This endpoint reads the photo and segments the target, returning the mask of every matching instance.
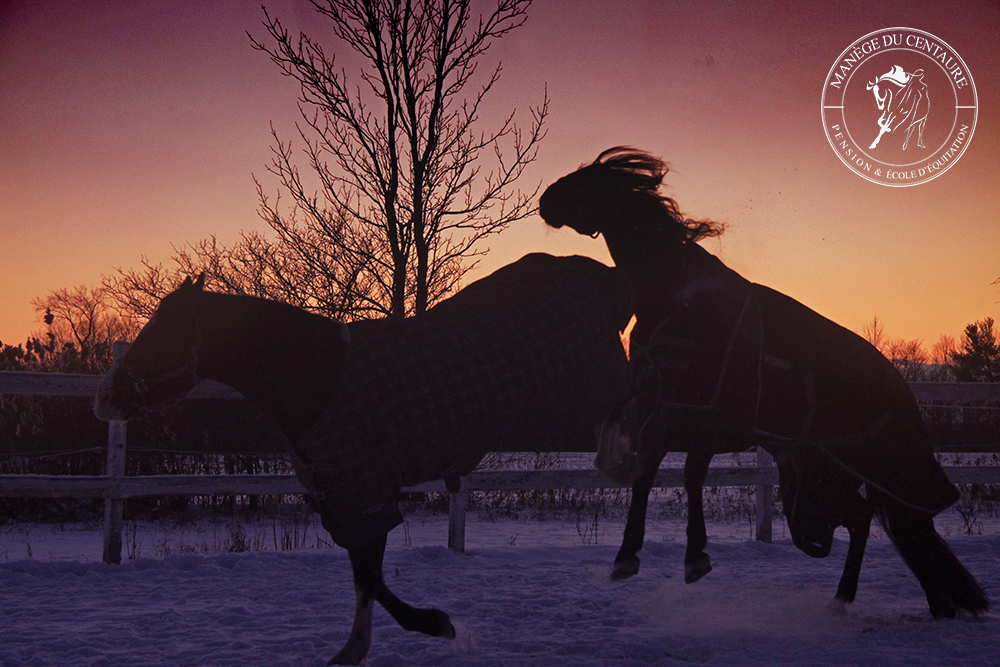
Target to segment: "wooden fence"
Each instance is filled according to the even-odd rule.
[[[306,493],[295,475],[180,475],[124,476],[127,422],[110,422],[108,428],[107,474],[99,476],[0,475],[0,497],[45,498],[105,498],[104,539],[104,562],[120,563],[122,543],[122,501],[129,498],[160,496],[231,495],[277,495]],[[568,489],[605,489],[622,487],[595,470],[533,470],[529,471],[481,471],[462,478],[461,491],[449,496],[449,547],[463,552],[465,541],[465,506],[468,492]],[[771,536],[771,512],[773,488],[778,482],[777,470],[766,453],[759,451],[756,467],[712,467],[705,483],[709,486],[757,486],[757,540],[770,542]],[[0,394],[20,395],[93,397],[102,376],[91,375],[0,371]],[[1000,383],[910,383],[918,402],[942,401],[962,403],[1000,400]],[[1000,466],[946,466],[945,471],[954,483],[1000,483]],[[238,392],[224,385],[206,380],[188,394],[189,398],[243,398]],[[655,483],[657,487],[683,487],[682,469],[660,469]],[[443,481],[431,481],[403,489],[414,492],[446,492]],[[116,344],[116,357],[126,349]]]

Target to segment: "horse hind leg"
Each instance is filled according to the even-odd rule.
[[[703,489],[713,454],[700,451],[692,451],[687,456],[684,469],[684,483],[688,505],[687,534],[687,547],[685,557],[685,583],[693,583],[712,571],[711,559],[704,550],[707,545],[707,537],[704,514]]]
[[[902,506],[892,501],[885,501],[879,509],[879,519],[900,555],[919,580],[927,598],[931,613],[935,617],[954,618],[960,610],[976,616],[987,611],[989,607],[989,601],[979,584],[961,563],[934,528],[933,520],[930,516]]]
[[[403,602],[390,591],[384,582],[382,569],[386,540],[384,536],[360,548],[348,550],[353,572],[356,595],[355,617],[351,632],[346,643],[326,665],[358,665],[365,659],[370,647],[372,636],[372,617],[374,601],[380,603],[396,621],[406,630],[421,632],[425,634],[453,639],[456,633],[446,613],[436,609],[417,609]]]
[[[375,598],[397,622],[404,629],[409,631],[420,632],[431,636],[452,639],[456,638],[456,631],[447,614],[439,609],[421,609],[415,608],[403,602],[390,591],[383,583]]]

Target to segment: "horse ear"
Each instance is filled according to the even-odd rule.
[[[202,272],[194,282],[189,275],[180,286],[180,289],[195,289],[198,291],[202,291],[204,287],[205,272]]]

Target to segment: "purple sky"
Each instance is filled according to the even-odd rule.
[[[527,24],[495,44],[483,66],[502,61],[505,72],[483,117],[486,123],[515,107],[524,125],[547,84],[551,105],[548,136],[521,187],[549,184],[612,145],[630,144],[670,161],[669,192],[689,215],[726,221],[728,233],[705,246],[750,279],[780,289],[854,331],[878,316],[891,337],[920,338],[929,348],[942,333],[958,337],[966,323],[999,315],[1000,248],[1000,6],[995,2],[567,2],[550,0],[531,7]],[[298,89],[262,54],[251,49],[246,30],[263,39],[259,4],[233,1],[141,0],[0,2],[0,341],[17,344],[41,327],[29,301],[57,288],[96,284],[115,267],[136,267],[142,255],[165,261],[175,246],[214,234],[228,243],[242,230],[262,230],[252,174],[273,194],[278,184],[264,169],[270,157],[270,123],[292,140]],[[868,32],[895,26],[923,29],[950,44],[963,57],[975,80],[980,113],[971,146],[951,170],[927,184],[889,189],[863,180],[839,162],[824,134],[819,110],[824,78],[842,51]],[[488,244],[492,248],[473,278],[531,251],[589,254],[607,261],[602,242],[547,230],[537,217],[522,221]],[[265,2],[271,14],[322,39],[325,24],[302,1]],[[343,51],[328,38],[328,51]]]

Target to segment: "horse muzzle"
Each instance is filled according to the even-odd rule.
[[[793,542],[798,549],[807,555],[814,558],[824,558],[828,556],[832,548],[835,527],[817,523],[805,527],[798,525],[789,526]]]
[[[179,400],[198,384],[199,379],[193,369],[187,366],[161,375],[149,381],[138,375],[124,362],[118,361],[111,368],[100,383],[95,399],[94,413],[98,418],[107,421],[124,421],[144,411],[157,409],[174,403]]]

